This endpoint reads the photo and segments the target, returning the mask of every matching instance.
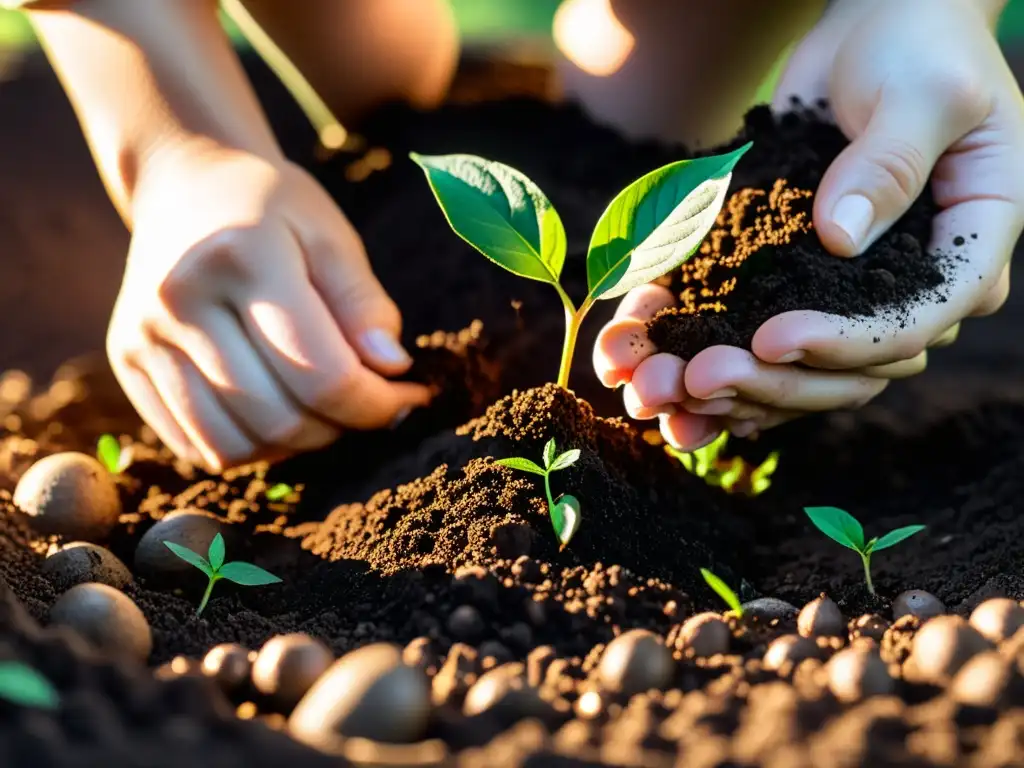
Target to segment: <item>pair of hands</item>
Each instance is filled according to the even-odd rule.
[[[886,328],[884,321],[851,324],[827,315],[799,311],[775,317],[757,331],[752,352],[730,347],[711,347],[687,362],[631,342],[645,335],[645,321],[675,298],[664,289],[648,285],[626,296],[593,350],[597,374],[607,386],[623,385],[626,408],[636,418],[658,418],[668,443],[692,451],[727,427],[740,437],[781,423],[805,412],[861,405],[883,390],[889,380],[923,370],[928,347],[953,340],[961,318],[995,312],[1008,294],[1008,259],[1023,226],[1024,182],[1014,171],[1024,158],[1024,111],[1020,91],[982,15],[966,0],[904,0],[877,3],[871,13],[836,32],[821,24],[796,50],[778,93],[828,98],[841,128],[854,140],[829,170],[815,198],[815,226],[825,245],[839,257],[854,257],[903,213],[930,177],[942,212],[935,221],[935,243],[948,243],[956,233],[979,233],[951,280],[946,302],[918,307],[906,328]],[[108,352],[116,375],[138,412],[176,454],[215,471],[256,458],[272,459],[330,444],[342,428],[386,427],[430,399],[426,387],[390,380],[412,363],[399,343],[400,314],[373,274],[357,233],[314,179],[294,165],[189,140],[154,153],[137,179],[131,213],[134,233],[125,276],[108,334]],[[822,52],[834,53],[832,66],[822,75]]]

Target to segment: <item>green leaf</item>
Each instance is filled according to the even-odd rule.
[[[541,475],[545,475],[546,471],[530,460],[523,458],[507,458],[503,459],[495,460],[495,464],[517,470]]]
[[[256,586],[267,585],[282,582],[280,578],[253,564],[238,561],[228,563],[222,566],[218,573],[223,578],[238,584],[246,586]]]
[[[550,511],[552,521],[555,531],[560,543],[560,550],[566,547],[578,529],[581,521],[581,508],[579,500],[572,495],[566,494],[560,497]]]
[[[222,535],[218,532],[210,543],[208,550],[207,558],[210,565],[214,571],[218,571],[224,563],[225,553],[225,543]]]
[[[179,544],[164,540],[163,544],[175,554],[176,556],[200,570],[209,577],[214,576],[214,570],[205,558],[189,549]]]
[[[804,510],[814,525],[824,534],[842,545],[859,552],[863,552],[865,548],[864,534],[861,524],[851,515],[843,510],[833,507],[811,507]]]
[[[271,502],[279,501],[289,496],[293,492],[293,488],[289,485],[284,483],[278,483],[265,491],[265,497]]]
[[[924,530],[926,525],[912,525],[893,530],[878,539],[871,550],[873,553],[893,546]]]
[[[555,459],[549,470],[551,472],[566,469],[580,459],[581,451],[578,449],[573,449],[563,453]]]
[[[110,434],[104,434],[99,439],[97,446],[97,458],[111,474],[118,474],[122,471],[121,462],[121,445],[117,438]]]
[[[743,611],[742,605],[738,597],[735,593],[723,580],[707,569],[701,567],[700,571],[703,577],[706,582],[738,616],[743,616]]]
[[[37,671],[19,662],[0,662],[0,698],[21,706],[53,710],[59,706],[60,697],[53,685]]]
[[[448,223],[456,233],[490,260],[519,276],[557,285],[566,255],[566,233],[557,212],[542,191],[524,174],[506,165],[470,155],[422,156],[414,153],[410,156],[423,170]]]
[[[543,460],[545,468],[550,469],[552,461],[554,460],[557,452],[556,444],[554,438],[552,438],[546,443],[543,453]]]
[[[731,153],[675,162],[647,174],[628,186],[615,197],[597,223],[591,239],[587,260],[589,295],[594,298],[611,299],[658,278],[685,262],[696,250],[712,227],[725,201],[733,168],[752,144],[748,143]]]

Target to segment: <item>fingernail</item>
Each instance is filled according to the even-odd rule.
[[[393,419],[390,425],[390,429],[395,429],[401,425],[409,416],[413,409],[407,406],[400,410]]]
[[[872,202],[864,196],[859,194],[849,194],[839,200],[833,209],[832,214],[833,221],[845,232],[855,249],[859,251],[873,223],[875,214]]]
[[[405,365],[411,362],[410,356],[397,340],[389,333],[382,329],[371,329],[363,335],[364,344],[371,354],[383,362],[394,365]]]
[[[706,397],[700,399],[709,400],[733,397],[737,396],[737,391],[732,388],[724,388],[713,393]]]
[[[805,354],[804,350],[795,350],[778,358],[776,362],[782,364],[794,363],[804,358]]]

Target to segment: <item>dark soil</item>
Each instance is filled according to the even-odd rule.
[[[441,389],[436,403],[391,432],[348,435],[330,449],[271,468],[256,464],[212,478],[175,463],[138,424],[102,362],[66,366],[52,386],[34,389],[16,372],[0,381],[0,485],[9,492],[32,460],[63,449],[90,451],[100,433],[115,432],[134,442],[136,460],[121,482],[126,513],[108,546],[130,566],[135,545],[152,522],[179,508],[202,508],[229,523],[230,558],[252,561],[284,578],[280,585],[243,589],[221,582],[201,619],[193,617],[198,596],[188,585],[178,594],[138,580],[125,590],[145,612],[154,632],[153,668],[184,655],[196,661],[219,642],[257,649],[273,635],[305,631],[339,654],[378,640],[408,645],[406,657],[430,673],[435,703],[425,742],[391,765],[979,766],[1019,766],[1024,734],[1019,695],[972,708],[956,702],[946,685],[905,680],[901,668],[920,622],[905,619],[887,631],[878,646],[895,679],[892,694],[843,704],[830,691],[822,663],[848,639],[818,640],[809,660],[775,669],[761,660],[770,639],[795,630],[794,621],[732,621],[728,654],[697,660],[681,640],[681,623],[696,611],[722,608],[698,578],[698,567],[711,566],[748,599],[768,594],[800,605],[827,590],[849,620],[869,611],[891,620],[890,600],[906,588],[926,589],[962,615],[992,595],[1023,599],[1024,360],[1010,343],[1019,333],[1020,298],[963,339],[938,370],[892,388],[881,401],[856,414],[837,413],[798,422],[736,447],[753,461],[779,449],[782,459],[771,490],[755,500],[706,487],[620,419],[618,397],[595,384],[587,352],[602,319],[597,309],[585,328],[571,382],[579,399],[549,386],[561,346],[562,314],[551,288],[509,276],[473,252],[450,232],[407,152],[472,152],[514,164],[535,179],[557,206],[570,235],[565,284],[575,299],[583,292],[586,238],[606,202],[629,180],[686,154],[681,148],[627,142],[569,108],[524,98],[449,107],[430,115],[387,109],[365,128],[365,151],[316,160],[300,118],[258,69],[257,81],[290,154],[310,165],[356,224],[386,286],[401,306],[418,364],[411,375]],[[65,631],[39,630],[58,594],[40,568],[50,542],[31,534],[4,495],[0,500],[0,657],[23,659],[51,678],[63,695],[55,716],[0,705],[0,766],[345,765],[296,744],[279,731],[282,714],[248,690],[225,697],[184,662],[150,672],[93,655]],[[788,213],[770,170],[792,190],[811,188],[841,144],[835,129],[797,114],[777,126],[755,110],[742,139],[754,137],[749,180],[788,221],[807,199],[797,194]],[[842,298],[844,311],[866,314],[884,304],[854,262],[826,261],[809,232],[793,232],[789,247],[762,247],[750,285],[778,298],[784,286],[768,279],[783,267],[804,282],[786,284],[802,296]],[[858,557],[812,531],[800,509],[808,504],[844,506],[863,520],[870,536],[915,521],[929,531],[875,557],[876,600],[865,595]],[[571,492],[582,501],[583,525],[567,551],[558,553],[538,478],[494,466],[492,458],[514,455],[537,459],[548,437],[583,452],[577,465],[554,476],[555,493]],[[925,202],[868,259],[904,284],[941,291],[939,265],[908,245],[924,237]],[[462,711],[467,692],[485,670],[517,661],[512,672],[542,699],[515,697],[478,715]],[[662,637],[618,673],[600,664],[606,644],[634,627]],[[268,502],[263,492],[276,481],[296,485],[300,501]],[[754,328],[725,325],[729,312],[700,320],[739,341]],[[366,151],[384,146],[395,161],[367,175]],[[1007,659],[1020,658],[1021,637],[1002,644]],[[889,292],[895,314],[910,296]],[[741,315],[783,308],[745,304]],[[730,204],[738,213],[750,193]]]

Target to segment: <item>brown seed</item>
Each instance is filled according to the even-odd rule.
[[[252,681],[258,691],[272,698],[282,711],[291,711],[317,680],[332,664],[334,657],[329,648],[320,641],[302,633],[273,636],[260,650],[252,669]]]
[[[886,631],[890,627],[889,622],[882,617],[876,614],[865,614],[852,620],[849,625],[849,636],[851,640],[862,638],[867,638],[880,642],[884,636]]]
[[[83,453],[67,452],[50,455],[34,463],[19,480],[13,498],[15,505],[30,518],[32,527],[39,532],[48,535],[59,535],[68,540],[101,541],[106,539],[117,524],[122,508],[118,487],[113,477],[96,459]]]
[[[966,662],[954,678],[950,688],[950,692],[954,700],[961,704],[978,707],[987,707],[998,708],[1019,702],[1024,689],[1024,682],[1018,669],[1006,658],[996,651],[986,651],[978,654]]]
[[[490,712],[509,724],[527,718],[542,718],[550,712],[550,708],[539,695],[537,689],[528,685],[525,676],[525,666],[520,663],[509,663],[495,668],[482,675],[467,693],[462,710],[468,717]]]
[[[998,644],[1012,637],[1024,624],[1024,608],[1015,601],[1007,598],[994,598],[985,601],[976,607],[970,616],[969,623],[990,641]]]
[[[599,681],[606,690],[628,696],[652,689],[662,689],[670,683],[674,672],[674,661],[669,651],[657,636],[647,630],[635,629],[623,634],[611,641],[604,651],[597,670]]]
[[[402,664],[400,647],[389,644],[379,643],[361,648],[342,657],[317,681],[295,709],[289,720],[289,731],[294,738],[322,750],[337,753],[346,737],[360,737],[388,743],[406,743],[418,740],[424,735],[430,718],[430,685],[424,672]]]
[[[222,532],[222,526],[216,518],[209,514],[193,510],[179,510],[169,514],[150,528],[140,539],[135,551],[135,565],[137,574],[158,584],[180,584],[183,579],[188,583],[205,585],[206,577],[193,566],[175,555],[163,542],[168,541],[182,546],[206,558],[209,546],[216,534]],[[231,559],[229,550],[227,560]]]
[[[692,616],[684,622],[679,632],[678,647],[683,650],[692,649],[693,654],[698,657],[708,657],[728,653],[732,637],[731,630],[718,613],[706,612]]]
[[[140,662],[146,662],[152,649],[152,633],[146,618],[136,604],[124,593],[105,584],[85,583],[73,587],[61,596],[50,609],[49,620],[52,625],[66,626],[76,631],[99,650],[112,656],[122,657],[127,656]]]
[[[799,610],[790,603],[776,598],[767,597],[753,600],[743,604],[744,615],[766,622],[773,620],[786,620],[795,617]]]
[[[205,656],[202,662],[202,670],[204,674],[214,679],[226,693],[233,693],[242,690],[250,678],[252,667],[249,651],[241,645],[230,643],[225,643],[214,647]]]
[[[923,590],[911,590],[901,593],[893,602],[892,607],[894,621],[906,615],[913,615],[924,621],[942,615],[946,613],[946,607],[937,597]]]
[[[908,663],[913,677],[920,677],[924,682],[941,683],[953,677],[970,658],[989,649],[989,642],[960,616],[944,615],[929,619],[915,634]]]
[[[800,612],[797,621],[798,630],[799,634],[805,637],[824,636],[841,636],[846,632],[845,620],[837,604],[826,595],[822,595],[806,604]]]
[[[871,696],[891,694],[895,688],[895,682],[889,673],[887,666],[882,660],[876,650],[863,647],[850,647],[840,651],[833,656],[826,665],[829,687],[835,697],[841,701],[851,703]]]
[[[799,635],[791,634],[776,638],[768,647],[763,658],[765,668],[773,670],[780,670],[787,665],[795,665],[806,659],[819,657],[820,653],[817,645],[814,641]]]
[[[63,592],[78,584],[89,582],[105,584],[116,589],[123,589],[133,581],[131,573],[122,561],[106,548],[87,542],[73,542],[64,545],[47,557],[42,566],[42,571],[58,591]]]

